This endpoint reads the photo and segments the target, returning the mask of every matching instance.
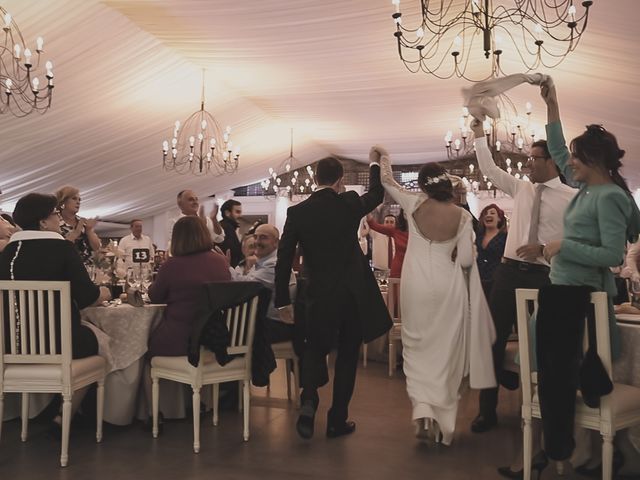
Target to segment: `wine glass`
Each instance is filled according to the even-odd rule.
[[[147,292],[148,294],[148,288],[152,283],[153,279],[152,278],[152,269],[148,267],[144,267],[141,273],[141,278],[142,292],[146,294]]]
[[[85,264],[85,267],[88,275],[92,282],[95,283],[96,277],[96,269],[95,265],[91,263],[92,264]]]
[[[129,268],[127,271],[127,282],[131,288],[138,289],[140,288],[141,280],[140,270],[133,268]]]

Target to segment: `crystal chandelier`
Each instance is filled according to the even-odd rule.
[[[309,165],[303,168],[293,154],[293,129],[291,129],[290,146],[290,152],[288,157],[275,169],[271,167],[268,169],[269,177],[261,182],[264,196],[290,196],[288,197],[309,195],[317,188],[312,167]]]
[[[552,68],[561,63],[568,54],[576,48],[586,28],[591,0],[576,2],[572,0],[507,0],[500,2],[488,0],[420,0],[421,20],[416,28],[403,27],[400,0],[391,0],[396,9],[392,16],[396,25],[395,35],[397,42],[399,55],[407,69],[414,73],[421,71],[443,79],[455,76],[471,81],[479,81],[505,74],[501,66],[501,58],[520,60],[524,66],[517,73],[528,72],[541,66]],[[472,58],[483,56],[491,63],[490,73],[484,77],[476,78],[466,72]],[[581,3],[580,12],[576,7],[575,3]]]
[[[202,80],[202,87],[200,109],[189,116],[181,127],[180,121],[175,121],[172,141],[163,140],[163,168],[168,171],[174,171],[181,174],[190,173],[196,175],[202,175],[210,173],[218,176],[236,172],[239,164],[239,147],[234,147],[231,141],[231,127],[227,126],[223,132],[217,121],[205,108],[205,73],[203,69]]]
[[[39,77],[35,75],[34,70],[39,68],[44,41],[42,37],[36,38],[35,59],[16,23],[8,12],[0,6],[0,12],[2,16],[4,35],[4,42],[0,49],[0,89],[4,94],[4,101],[0,101],[0,115],[9,112],[17,117],[23,117],[35,111],[45,113],[51,105],[53,87],[53,66],[51,60],[45,63],[46,74],[45,72],[46,85],[42,85]]]

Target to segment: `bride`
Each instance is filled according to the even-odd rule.
[[[452,184],[443,167],[435,163],[424,164],[417,179],[422,192],[412,192],[401,187],[393,178],[388,154],[382,147],[372,147],[371,157],[380,157],[382,180],[385,189],[406,212],[409,225],[409,239],[403,267],[400,297],[402,316],[402,335],[404,366],[408,392],[413,408],[412,418],[416,423],[416,435],[420,438],[431,436],[446,445],[450,444],[454,433],[460,387],[464,378],[468,376],[471,387],[479,389],[496,386],[491,347],[496,335],[486,302],[474,258],[472,218],[468,212],[453,203],[454,197]]]

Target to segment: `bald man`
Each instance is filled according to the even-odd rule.
[[[180,216],[169,220],[167,244],[170,244],[173,228],[176,222],[181,218],[185,216],[199,216],[205,222],[214,243],[221,244],[225,238],[225,234],[216,217],[218,212],[217,204],[215,204],[213,209],[207,218],[204,213],[204,207],[200,205],[198,197],[193,191],[188,189],[182,191],[177,194],[177,205],[181,212]],[[170,251],[168,246],[167,251]]]
[[[279,312],[274,306],[275,269],[279,239],[279,231],[275,226],[268,224],[262,224],[255,229],[256,244],[256,255],[247,257],[244,265],[230,270],[235,281],[258,281],[264,285],[272,291],[272,296],[267,314],[269,321],[269,336],[271,344],[291,340],[293,336],[293,324],[284,323],[280,318]],[[293,296],[296,284],[295,275],[291,272],[289,287],[290,294]]]

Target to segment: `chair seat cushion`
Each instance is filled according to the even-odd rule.
[[[296,356],[293,348],[293,344],[290,340],[285,342],[282,342],[271,344],[271,347],[273,351],[275,358],[285,358],[287,359],[292,358],[296,358]]]
[[[241,373],[245,371],[246,365],[246,360],[244,356],[234,358],[224,366],[221,366],[209,351],[201,359],[201,363],[204,359],[203,374],[219,373],[222,374]],[[188,373],[196,370],[188,361],[186,356],[177,356],[173,357],[163,356],[157,356],[152,358],[151,365],[154,368],[170,371]]]
[[[615,383],[613,392],[611,393],[613,410],[616,415],[620,415],[635,411],[640,412],[640,388],[629,385]],[[599,409],[594,409],[589,407],[583,402],[579,391],[577,391],[577,413],[582,413],[594,415],[598,415]],[[538,404],[539,400],[536,385],[533,399],[533,403]]]
[[[60,384],[62,381],[62,369],[60,365],[44,364],[5,364],[4,377],[5,388],[16,385]],[[96,355],[81,359],[73,360],[71,366],[72,383],[82,380],[84,378],[96,377],[105,374],[106,363],[103,357]]]

